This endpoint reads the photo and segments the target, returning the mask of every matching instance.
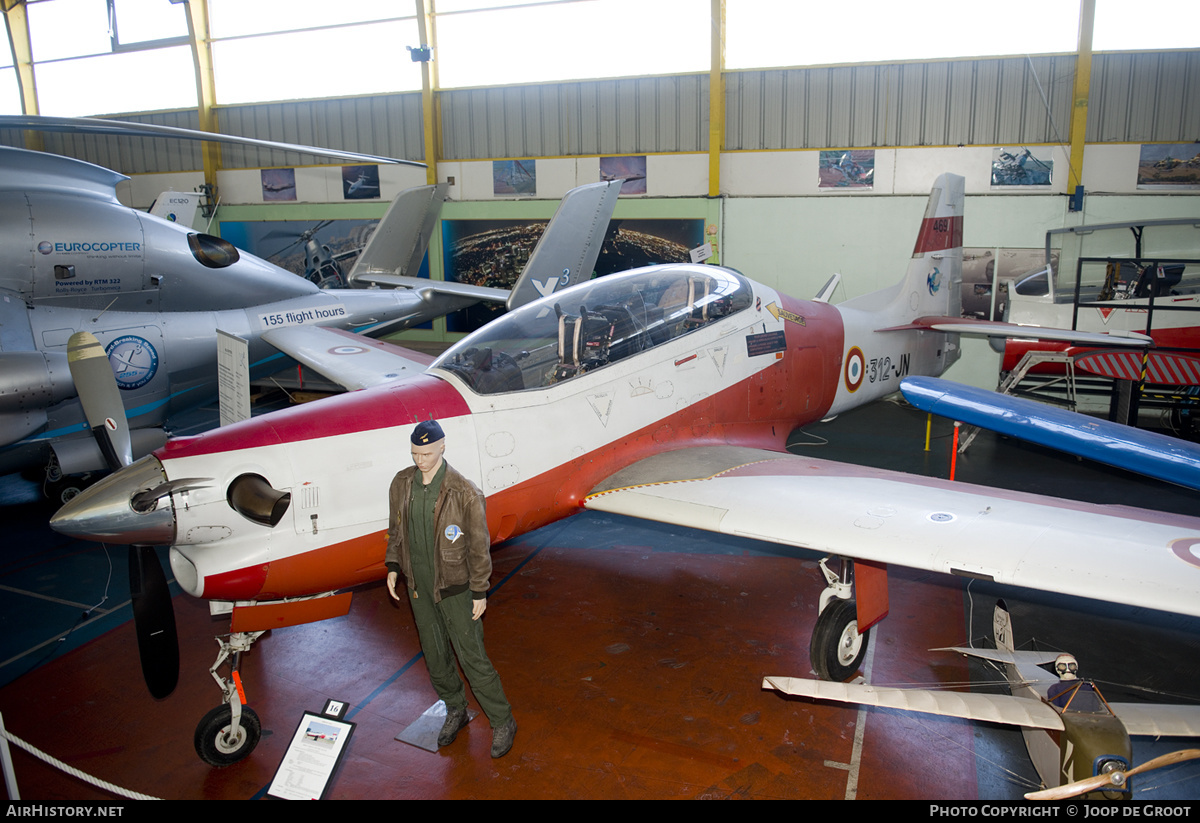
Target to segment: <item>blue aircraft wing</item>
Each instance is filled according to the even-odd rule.
[[[908,377],[901,382],[901,389],[907,400],[919,409],[952,419],[1193,489],[1200,490],[1200,446],[1186,441],[1118,424],[1028,400],[931,377]]]

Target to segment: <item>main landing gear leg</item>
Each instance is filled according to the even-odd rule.
[[[210,673],[223,693],[223,704],[206,714],[197,727],[194,738],[195,749],[202,760],[212,766],[221,767],[236,763],[250,754],[261,738],[261,723],[256,713],[250,708],[243,705],[236,677],[242,652],[248,652],[251,646],[264,632],[238,633],[229,634],[228,639],[216,638],[220,648],[216,661],[210,669]],[[226,678],[218,674],[218,670],[228,660],[230,664],[230,676]]]
[[[810,643],[810,659],[813,669],[821,680],[844,681],[858,670],[865,656],[870,632],[858,632],[857,606],[854,596],[854,561],[847,558],[840,559],[840,572],[835,573],[828,566],[829,557],[818,562],[828,585],[820,596],[819,612]]]

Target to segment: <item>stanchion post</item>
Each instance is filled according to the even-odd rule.
[[[954,422],[954,431],[952,449],[950,473],[950,481],[955,480],[956,464],[956,460],[958,451],[959,439],[959,435],[961,424],[958,420]]]
[[[13,801],[20,801],[20,797],[8,742],[4,727],[2,715],[0,715],[0,763],[3,767],[4,777],[9,799]]]

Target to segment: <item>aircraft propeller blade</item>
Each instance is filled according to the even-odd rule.
[[[132,443],[123,403],[108,357],[97,338],[89,332],[81,331],[73,334],[68,341],[68,366],[88,422],[110,469],[115,470],[132,463]]]
[[[178,682],[179,658],[177,633],[170,592],[164,571],[152,546],[130,545],[128,554],[130,590],[143,676],[152,695],[160,700],[170,694]],[[124,407],[109,359],[97,338],[89,332],[77,332],[68,340],[68,365],[88,422],[111,469],[116,470],[132,463],[132,444]],[[149,501],[142,501],[146,506],[176,486],[196,483],[197,478],[162,485],[155,491],[162,492]]]
[[[129,549],[129,571],[134,619],[143,676],[149,690],[156,699],[165,698],[176,688],[179,672],[179,653],[177,632],[169,586],[154,547],[131,545]]]
[[[1119,789],[1124,787],[1129,778],[1141,773],[1183,761],[1200,758],[1200,749],[1183,749],[1154,758],[1125,772],[1117,771],[1094,776],[1060,786],[1025,794],[1027,800],[1059,800],[1111,787]]]

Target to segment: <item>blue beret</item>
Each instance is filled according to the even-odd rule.
[[[427,445],[443,439],[445,435],[439,423],[433,420],[419,422],[411,435],[411,443],[415,445]]]

